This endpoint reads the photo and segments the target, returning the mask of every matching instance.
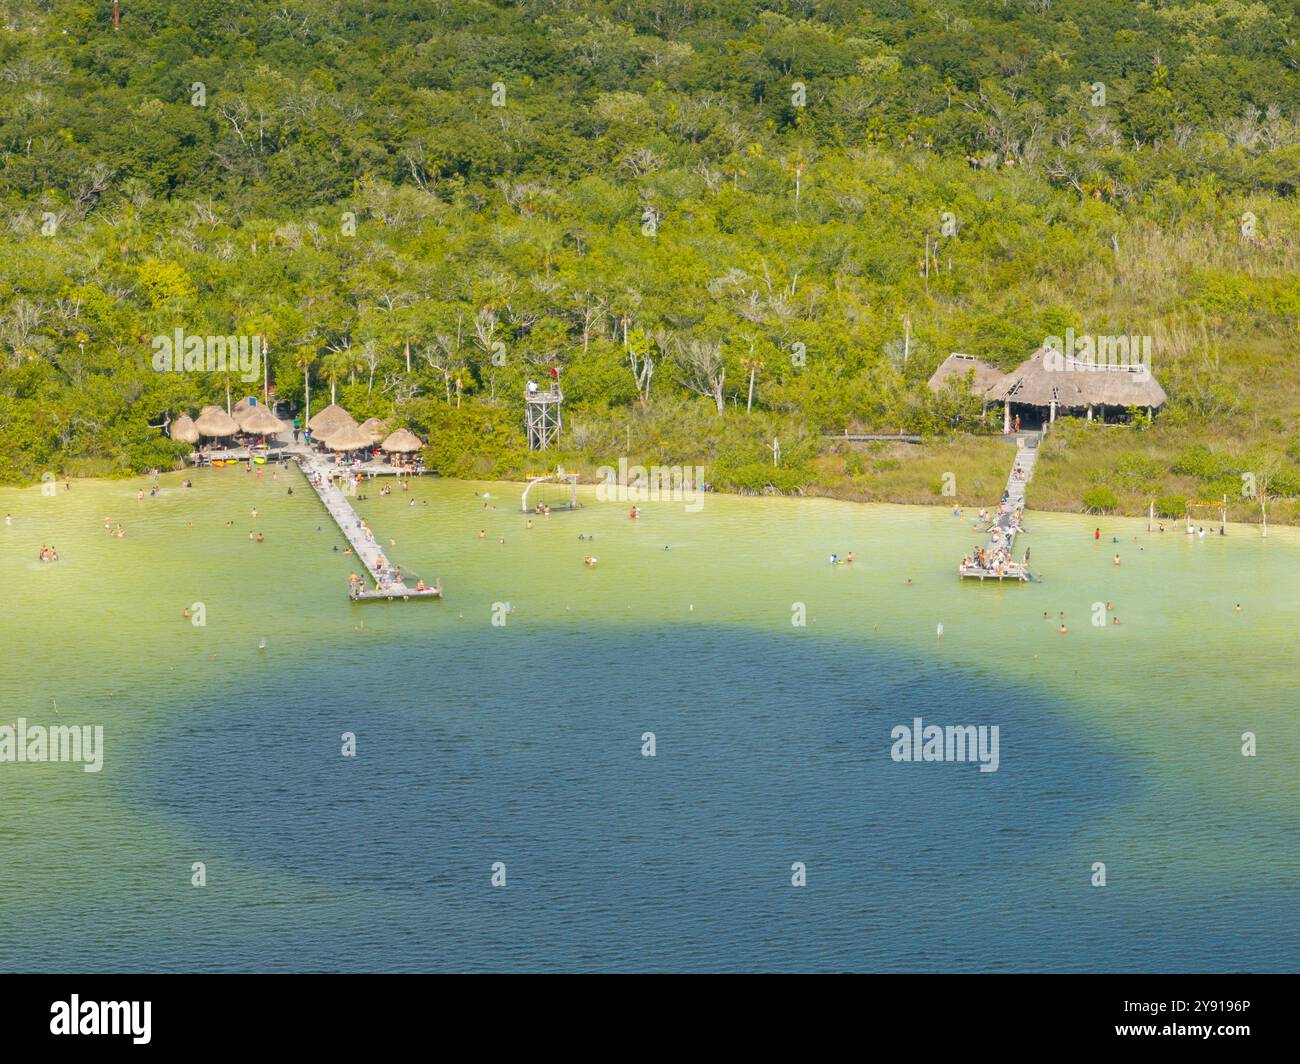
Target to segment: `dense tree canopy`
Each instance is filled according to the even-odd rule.
[[[225,374],[156,373],[149,359],[154,335],[264,334],[275,392],[295,404],[333,392],[361,417],[376,414],[438,436],[430,456],[447,472],[499,476],[521,470],[523,381],[560,365],[569,405],[565,453],[579,462],[629,453],[664,462],[710,460],[738,486],[767,477],[793,488],[817,479],[818,435],[856,425],[938,434],[977,427],[979,405],[958,392],[932,397],[923,382],[954,349],[1009,367],[1063,329],[1153,336],[1155,369],[1172,400],[1152,437],[1180,452],[1195,438],[1227,450],[1288,447],[1300,405],[1295,352],[1300,333],[1300,0],[933,0],[766,2],[759,0],[396,0],[348,5],[316,0],[122,0],[122,29],[113,31],[111,4],[74,0],[0,1],[0,478],[144,468],[176,457],[156,428],[166,414],[255,388]],[[763,473],[768,441],[781,436],[785,470]]]

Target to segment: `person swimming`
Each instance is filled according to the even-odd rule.
[[[593,556],[589,556],[584,559],[584,563],[589,567],[594,567],[597,563],[598,559]]]

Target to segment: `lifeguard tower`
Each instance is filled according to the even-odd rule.
[[[526,387],[526,425],[529,450],[544,450],[556,443],[562,426],[562,409],[563,397],[558,380],[553,380],[547,388],[539,388],[535,382],[530,381]]]

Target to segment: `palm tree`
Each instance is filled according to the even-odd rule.
[[[294,357],[295,366],[303,371],[304,379],[305,412],[303,420],[304,424],[310,419],[310,373],[311,367],[317,360],[319,353],[312,345],[302,345],[297,348]]]
[[[335,404],[338,379],[352,370],[355,364],[355,356],[349,347],[332,348],[323,360],[322,367],[324,373],[330,384],[330,390],[331,404]]]

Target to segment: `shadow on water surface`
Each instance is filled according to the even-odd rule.
[[[584,631],[481,630],[445,640],[351,647],[192,707],[139,755],[133,799],[163,810],[211,861],[203,905],[173,894],[138,945],[150,968],[179,941],[205,941],[196,962],[217,968],[470,969],[1082,969],[1146,967],[1144,927],[1185,923],[1164,892],[1089,887],[1088,845],[1127,831],[1121,808],[1141,799],[1145,784],[1135,758],[1087,733],[1043,695],[945,666],[909,648],[713,627]],[[920,716],[928,723],[999,726],[999,770],[982,774],[974,764],[900,764],[890,760],[891,728]],[[1165,953],[1153,967],[1194,966],[1206,934],[1187,910],[1188,954]],[[226,862],[253,870],[222,889]],[[341,757],[342,733],[356,733],[357,757]],[[790,886],[795,861],[807,867],[807,887]],[[490,885],[491,866],[506,864],[506,887]],[[656,757],[642,757],[643,733],[655,733]],[[1141,840],[1121,838],[1107,852],[1116,854]]]

